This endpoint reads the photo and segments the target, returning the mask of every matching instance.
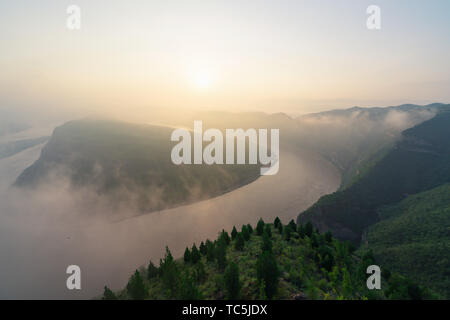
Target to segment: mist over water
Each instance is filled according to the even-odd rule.
[[[376,137],[387,128],[396,135],[406,128],[432,117],[434,112],[422,111],[407,113],[394,111],[380,118],[371,119],[357,110],[349,116],[328,114],[303,118],[301,122],[299,137],[295,136],[287,145],[281,144],[279,174],[272,176],[263,176],[251,183],[215,198],[175,208],[142,215],[126,206],[117,212],[112,212],[107,200],[88,188],[72,189],[67,179],[59,177],[50,184],[29,190],[11,187],[17,177],[39,157],[43,144],[28,149],[8,158],[0,159],[0,299],[26,298],[53,299],[92,298],[101,295],[105,284],[114,290],[123,289],[134,269],[147,265],[150,259],[157,264],[168,246],[175,257],[181,257],[186,246],[209,239],[214,240],[222,229],[230,231],[234,225],[239,228],[248,223],[255,225],[259,217],[271,222],[277,215],[286,224],[324,195],[333,192],[339,187],[341,180],[339,169],[306,146],[322,146],[331,150],[342,150],[346,157],[360,143],[364,144],[365,136]],[[73,264],[81,267],[82,291],[69,291],[66,287],[66,267]],[[3,139],[4,140],[34,137],[51,134],[51,129],[31,129]]]
[[[296,217],[299,211],[305,209],[322,195],[334,191],[339,185],[339,174],[335,168],[315,154],[305,151],[300,154],[282,152],[279,175],[262,177],[253,183],[216,198],[189,205],[114,222],[107,218],[101,203],[89,212],[80,206],[83,200],[84,193],[74,194],[61,181],[52,188],[44,188],[33,192],[7,187],[23,169],[37,159],[40,147],[35,147],[0,163],[2,185],[0,199],[0,259],[2,266],[0,273],[0,298],[71,298],[91,298],[101,294],[105,284],[117,290],[124,286],[134,269],[147,263],[151,258],[156,264],[164,254],[165,246],[169,246],[175,257],[180,257],[186,246],[193,243],[216,238],[219,231],[223,229],[230,230],[233,225],[239,226],[249,223],[255,224],[260,217],[270,221],[277,215],[285,222]],[[82,291],[70,291],[66,289],[66,267],[72,264],[80,265],[82,274]],[[125,218],[133,213],[123,212]],[[14,162],[15,170],[9,169]]]

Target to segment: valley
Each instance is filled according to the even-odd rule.
[[[131,270],[137,266],[144,265],[151,259],[156,261],[163,255],[165,246],[169,246],[175,255],[181,255],[186,244],[216,237],[218,230],[257,221],[261,217],[268,220],[277,215],[286,221],[295,217],[299,208],[307,208],[321,196],[337,189],[340,183],[339,172],[328,162],[315,153],[306,150],[293,153],[282,149],[280,156],[283,162],[277,175],[260,177],[256,181],[212,199],[134,217],[132,212],[122,212],[126,219],[118,222],[104,221],[104,215],[87,214],[85,209],[79,207],[80,198],[64,189],[42,189],[42,193],[37,192],[24,203],[19,201],[30,191],[17,193],[10,190],[1,194],[0,211],[9,213],[0,217],[0,260],[5,261],[0,279],[4,285],[0,293],[19,298],[89,298],[97,295],[105,285],[118,289],[125,285]],[[72,263],[79,264],[83,273],[83,289],[80,293],[67,291],[65,287],[65,268]],[[32,163],[38,155],[34,152],[28,160],[22,163]],[[19,278],[12,276],[17,268],[23,270]],[[12,240],[18,249],[12,252],[8,249]],[[26,227],[14,221],[29,221]],[[46,263],[50,258],[55,262],[50,265]],[[48,199],[48,191],[52,195],[52,199]],[[5,198],[9,199],[7,208]],[[25,158],[29,155],[22,153]]]
[[[326,199],[351,190],[366,194],[361,186],[394,151],[403,130],[430,118],[435,111],[435,106],[423,110],[414,106],[402,110],[351,110],[332,116],[328,113],[295,119],[280,115],[228,115],[224,127],[250,127],[280,128],[280,169],[277,175],[259,177],[259,166],[226,171],[210,168],[206,171],[198,170],[193,181],[208,189],[207,197],[202,191],[187,204],[174,198],[171,206],[142,207],[131,205],[128,198],[119,206],[114,205],[121,187],[140,184],[137,195],[154,194],[153,185],[144,181],[155,181],[154,171],[146,180],[139,179],[145,171],[157,166],[162,173],[170,155],[170,134],[174,127],[137,126],[124,123],[79,121],[71,122],[58,128],[49,143],[37,145],[0,160],[0,171],[3,186],[0,196],[0,257],[4,262],[4,271],[0,277],[9,296],[50,298],[87,298],[97,296],[105,284],[116,291],[124,287],[133,269],[147,264],[149,259],[156,261],[164,255],[164,248],[168,245],[175,257],[180,257],[187,244],[216,238],[219,231],[256,223],[261,218],[270,222],[277,216],[285,222],[295,219],[299,211],[306,211],[306,216],[322,231],[330,229],[337,238],[358,239],[364,229],[354,229],[377,221],[377,217],[369,215],[351,218],[351,225],[329,223],[340,216],[333,213],[328,220],[309,214]],[[70,293],[65,287],[65,268],[72,263],[79,265],[83,273],[83,291]],[[429,145],[421,143],[419,148],[406,145],[398,149],[431,157],[441,154],[443,149],[430,149]],[[172,188],[191,175],[186,167],[167,181],[168,195],[173,195]],[[226,184],[217,185],[214,179],[222,180],[224,174],[230,177]],[[125,169],[120,176],[115,173],[118,163]],[[215,113],[210,115],[208,126],[214,126]],[[347,130],[348,126],[361,126],[366,129]],[[20,278],[12,276],[17,269],[22,270]],[[342,125],[330,126],[330,119],[337,123],[342,120]],[[67,168],[51,172],[62,163]],[[11,243],[15,243],[16,251],[9,250]],[[197,179],[204,174],[207,180]],[[345,188],[344,181],[351,182]],[[56,261],[49,266],[48,260]]]

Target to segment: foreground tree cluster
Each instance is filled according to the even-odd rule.
[[[409,280],[397,274],[392,275],[386,269],[383,273],[382,290],[369,291],[366,287],[366,267],[376,263],[370,250],[356,252],[350,243],[338,241],[328,232],[322,235],[309,223],[297,225],[292,219],[286,226],[277,217],[273,223],[266,223],[260,218],[255,229],[250,225],[243,225],[239,230],[234,226],[230,234],[223,229],[214,241],[209,240],[187,247],[182,258],[175,260],[167,246],[164,258],[160,259],[159,266],[150,261],[148,267],[137,270],[130,278],[126,288],[116,293],[105,287],[103,299],[188,299],[192,300],[203,299],[384,299],[420,299],[426,296],[427,292]]]

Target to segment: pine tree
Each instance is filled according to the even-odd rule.
[[[215,258],[215,247],[213,243],[209,240],[206,241],[206,246],[207,250],[206,257],[208,262],[213,262]]]
[[[169,298],[176,298],[178,291],[178,287],[180,279],[180,276],[177,264],[174,260],[172,255],[168,247],[166,247],[166,253],[164,259],[160,259],[160,272],[162,279],[163,285],[167,292]]]
[[[325,238],[326,242],[331,243],[333,239],[332,235],[330,231],[327,231],[325,234]]]
[[[250,234],[252,234],[253,233],[253,229],[251,225],[249,224],[247,224],[247,228]]]
[[[226,296],[227,299],[234,300],[238,299],[240,296],[241,284],[239,278],[239,270],[237,265],[233,262],[231,262],[228,266],[225,271],[224,277]]]
[[[234,225],[231,233],[231,236],[232,240],[236,240],[235,239],[238,233],[236,228]]]
[[[264,280],[265,288],[265,292],[268,299],[272,299],[276,292],[278,287],[279,271],[278,266],[276,260],[274,256],[271,252],[265,251],[258,257],[257,264],[257,277],[261,285]]]
[[[307,296],[309,300],[318,300],[319,298],[319,291],[315,282],[311,280],[307,282],[306,287],[306,296]]]
[[[265,283],[264,280],[262,280],[259,285],[259,300],[267,300],[266,289]]]
[[[245,245],[245,241],[244,237],[242,233],[238,233],[237,237],[236,235],[235,245],[235,249],[239,251],[241,251],[243,250]]]
[[[159,269],[154,265],[152,261],[150,261],[147,270],[147,276],[148,280],[150,280],[157,277],[159,273]]]
[[[291,238],[291,229],[289,225],[287,225],[283,230],[283,239],[287,241],[289,241]]]
[[[103,300],[116,300],[118,299],[116,295],[106,286],[104,288],[104,293],[102,299]]]
[[[367,277],[366,271],[368,266],[376,264],[374,256],[372,250],[366,250],[361,253],[363,253],[361,259],[358,266],[357,272],[358,276],[361,281],[365,281]]]
[[[190,259],[193,264],[195,264],[200,260],[201,256],[199,251],[196,246],[196,244],[194,244],[191,250],[191,252]]]
[[[127,292],[131,299],[136,300],[142,300],[146,298],[147,296],[147,289],[140,274],[138,270],[136,270],[134,274],[135,275],[132,275],[127,285]]]
[[[265,223],[264,222],[262,218],[261,217],[257,224],[256,231],[257,231],[257,235],[261,236],[263,234],[264,228]]]
[[[188,247],[187,249],[186,247],[184,254],[184,261],[185,263],[189,263],[191,260],[191,254]]]
[[[230,244],[231,240],[229,234],[224,230],[223,229],[219,237],[219,241],[220,240],[226,241],[225,242],[227,246]]]
[[[281,222],[278,224],[278,230],[279,234],[282,234],[283,232],[283,226]]]
[[[264,229],[264,233],[268,233],[267,234],[270,239],[272,236],[272,229],[270,225],[268,224],[266,224]]]
[[[329,272],[333,270],[332,269],[335,263],[334,256],[331,254],[326,254],[322,260],[321,263],[321,267],[322,267]]]
[[[264,232],[263,237],[262,251],[264,252],[265,251],[272,252],[272,241],[267,232]]]
[[[291,230],[291,231],[295,232],[297,230],[297,226],[294,220],[292,218],[288,225],[290,226]]]
[[[226,253],[226,246],[223,242],[219,242],[216,244],[215,253],[217,264],[220,271],[226,270],[225,269],[227,264]]]
[[[351,296],[353,292],[353,287],[350,275],[346,267],[342,268],[342,273],[343,277],[342,284],[342,288],[344,296],[347,298],[351,297]]]
[[[303,225],[301,224],[299,224],[298,229],[298,231],[300,238],[304,239],[305,235],[305,229]]]
[[[311,245],[313,248],[317,248],[319,245],[319,241],[318,237],[316,233],[313,233],[311,236]]]
[[[277,228],[278,228],[278,227],[281,222],[282,221],[278,218],[280,217],[276,217],[274,221],[274,227]]]
[[[304,229],[305,235],[309,237],[311,237],[311,236],[313,232],[313,227],[312,223],[308,221],[305,226]]]
[[[393,273],[390,278],[388,283],[388,287],[385,292],[388,299],[395,300],[422,300],[427,297],[426,291],[411,280],[406,278],[398,273]]]
[[[242,226],[242,230],[241,232],[243,236],[245,241],[251,240],[250,239],[250,232],[248,231],[248,227],[245,225]]]
[[[195,265],[194,273],[195,279],[198,282],[203,282],[206,278],[207,274],[206,273],[205,266],[201,260]]]
[[[185,271],[181,277],[179,295],[179,299],[184,300],[201,300],[202,296],[200,291],[195,282],[194,278],[187,272],[189,271]]]
[[[204,255],[202,256],[206,255],[207,251],[206,246],[203,241],[202,241],[199,247],[199,248],[201,255]]]

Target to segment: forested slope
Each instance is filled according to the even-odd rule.
[[[450,128],[450,113],[447,108],[443,108],[434,118],[403,132],[403,139],[386,155],[363,177],[347,189],[323,197],[309,209],[299,215],[298,222],[312,221],[321,230],[331,230],[333,234],[340,238],[350,240],[358,243],[365,228],[379,221],[378,209],[383,206],[393,204],[402,200],[408,195],[424,191],[438,186],[450,181]]]
[[[381,221],[369,228],[367,236],[367,245],[373,252],[378,262],[382,265],[408,276],[417,281],[430,287],[437,291],[444,297],[450,297],[450,184],[446,184],[425,192],[410,196],[396,205],[384,208],[380,211]]]

